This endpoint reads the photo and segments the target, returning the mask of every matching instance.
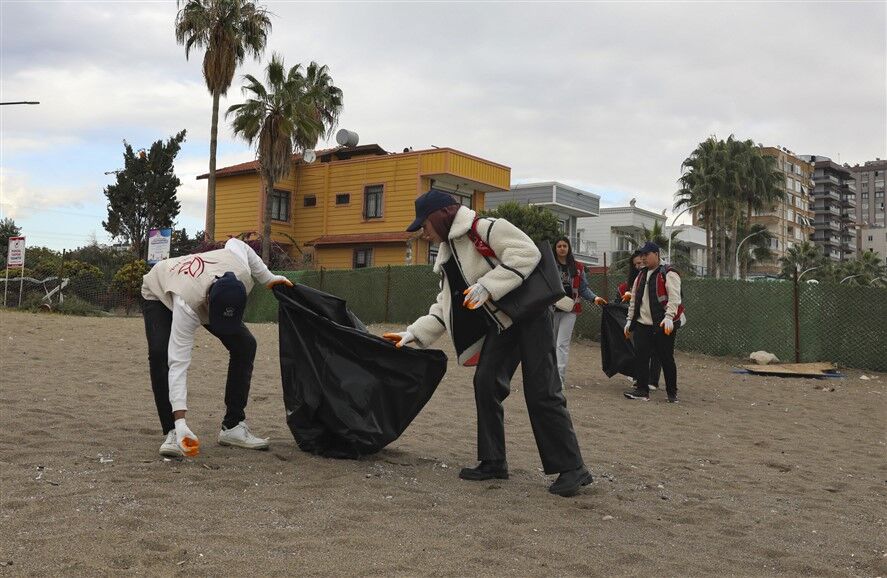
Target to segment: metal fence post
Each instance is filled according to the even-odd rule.
[[[384,322],[387,323],[389,322],[390,290],[391,284],[391,265],[389,264],[386,269],[385,297],[384,318]]]
[[[799,293],[798,272],[795,268],[793,278],[793,309],[794,333],[795,363],[800,363],[800,331],[799,308]]]
[[[610,296],[608,289],[608,272],[607,255],[606,250],[603,255],[603,297],[608,300]]]
[[[324,284],[324,271],[325,271],[324,267],[320,267],[320,271],[319,289],[323,292]]]

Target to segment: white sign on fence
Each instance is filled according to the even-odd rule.
[[[7,267],[24,267],[25,257],[25,237],[10,237],[9,242],[7,260]]]
[[[163,229],[152,229],[149,231],[148,244],[148,257],[147,262],[152,265],[161,260],[169,258],[170,255],[172,228],[165,228]]]

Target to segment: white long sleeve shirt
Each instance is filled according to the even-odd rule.
[[[201,317],[186,301],[182,296],[176,293],[171,293],[172,305],[172,327],[168,346],[169,388],[169,397],[173,411],[186,410],[187,388],[187,374],[190,364],[196,331],[204,322]],[[245,273],[263,284],[267,284],[276,277],[267,267],[258,255],[243,241],[233,238],[227,241],[223,250],[231,252],[236,258],[233,262],[242,266],[243,271],[233,271],[239,278]],[[162,262],[154,266],[159,267]]]

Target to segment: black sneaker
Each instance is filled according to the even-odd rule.
[[[638,400],[649,401],[649,389],[642,389],[638,387],[633,388],[635,389],[625,391],[624,396],[629,399]]]
[[[507,461],[503,460],[482,460],[475,468],[462,468],[459,474],[460,478],[465,480],[478,481],[493,479],[509,479]]]
[[[679,403],[679,400],[676,395],[669,395],[667,401],[669,403]]]

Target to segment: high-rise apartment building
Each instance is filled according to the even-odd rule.
[[[875,161],[870,161],[848,168],[855,180],[857,199],[855,216],[857,224],[863,227],[882,227],[887,226],[887,210],[885,210],[885,174],[887,174],[887,160],[876,159]]]
[[[776,147],[762,147],[761,152],[776,159],[776,165],[782,176],[783,195],[772,210],[758,210],[753,213],[752,224],[763,224],[771,235],[771,250],[774,256],[770,260],[754,263],[749,271],[754,274],[778,274],[781,270],[780,260],[794,244],[809,240],[814,231],[811,193],[813,188],[813,166],[807,161],[784,148]]]
[[[855,258],[858,246],[856,224],[856,187],[855,180],[848,167],[837,164],[827,157],[821,156],[801,156],[814,164],[814,230],[813,241],[822,248],[824,255],[837,262]]]

